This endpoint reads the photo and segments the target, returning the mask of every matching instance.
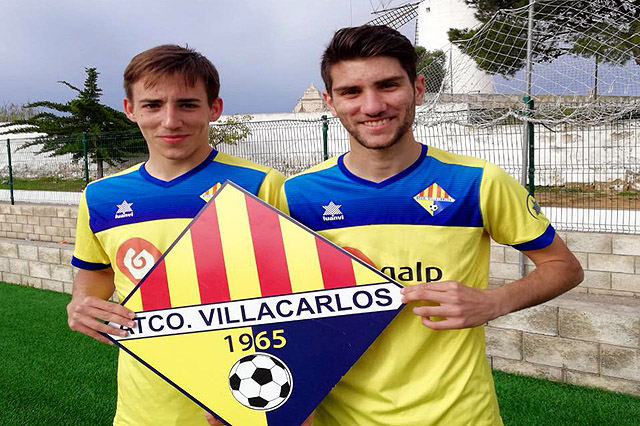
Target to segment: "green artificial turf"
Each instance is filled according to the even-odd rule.
[[[111,425],[115,407],[116,388],[115,383],[117,349],[71,331],[67,328],[65,307],[70,299],[69,295],[8,284],[0,283],[0,426],[81,425],[94,426]],[[496,389],[505,426],[640,426],[640,398],[601,390],[568,385],[494,371]]]
[[[640,426],[640,398],[625,394],[616,393],[603,390],[553,382],[494,371],[495,384],[502,416],[505,426]]]
[[[0,426],[26,425],[33,426],[48,425],[90,425],[94,426],[111,425],[115,410],[117,349],[71,331],[67,326],[65,308],[70,299],[70,295],[0,283]]]

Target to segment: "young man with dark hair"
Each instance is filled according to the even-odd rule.
[[[425,85],[424,76],[415,76],[416,54],[410,42],[398,32],[382,25],[340,29],[329,44],[322,59],[322,73],[326,86],[325,101],[350,134],[350,151],[285,181],[280,202],[282,210],[337,244],[366,257],[380,269],[407,286],[401,290],[406,306],[317,408],[313,426],[378,425],[409,426],[493,426],[502,424],[485,350],[484,324],[493,318],[546,301],[579,284],[583,275],[581,266],[556,233],[526,190],[497,166],[480,159],[458,155],[418,143],[411,132],[416,106],[421,103]],[[500,287],[488,289],[490,238],[521,250],[537,267],[525,277]]]
[[[139,125],[149,150],[149,160],[112,176],[90,183],[84,191],[79,207],[75,249],[71,264],[79,268],[74,282],[72,299],[67,308],[69,328],[106,343],[111,342],[99,333],[125,335],[124,331],[101,322],[107,321],[129,327],[134,327],[134,312],[108,300],[116,290],[119,300],[125,298],[211,197],[219,185],[230,180],[274,205],[284,178],[278,171],[213,150],[208,142],[209,123],[218,119],[223,111],[218,73],[210,61],[194,50],[173,45],[163,45],[143,52],[133,58],[124,73],[125,92],[124,109],[128,117]],[[114,426],[208,425],[203,410],[170,385],[126,353],[121,350],[118,365],[118,400]],[[136,293],[129,303],[142,303],[140,294]],[[220,424],[208,415],[211,424]]]

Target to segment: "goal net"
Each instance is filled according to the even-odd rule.
[[[640,5],[636,2],[621,0],[541,0],[534,3],[532,16],[527,5],[517,9],[501,10],[488,21],[469,31],[458,32],[459,39],[443,49],[443,61],[431,61],[422,71],[428,81],[439,83],[439,87],[425,96],[427,107],[421,110],[420,119],[424,122],[446,120],[464,120],[466,124],[489,125],[509,118],[547,124],[567,122],[591,125],[615,120],[636,112],[640,106]],[[524,95],[530,95],[535,104],[535,114],[523,100]],[[464,105],[464,114],[440,114],[446,111],[454,111]]]

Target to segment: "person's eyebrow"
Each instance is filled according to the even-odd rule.
[[[382,80],[376,81],[375,84],[378,85],[390,83],[395,83],[403,80],[405,76],[401,75],[397,75],[399,76],[394,76],[386,78]]]
[[[396,76],[391,76],[374,82],[374,85],[380,85],[402,81],[404,79],[404,75],[394,75]],[[343,86],[338,86],[333,88],[334,91],[343,91],[357,89],[361,87],[358,85],[347,85]]]
[[[355,85],[347,85],[343,86],[333,87],[332,91],[346,91],[356,89],[357,89],[361,86]]]
[[[181,98],[176,100],[177,103],[202,103],[203,101],[202,99],[196,98]],[[163,101],[162,99],[158,98],[145,98],[140,100],[140,102],[147,103],[162,103]]]

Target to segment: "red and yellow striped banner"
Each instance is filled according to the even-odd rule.
[[[322,238],[302,228],[287,217],[234,187],[231,186],[208,203],[201,213],[171,247],[139,286],[140,298],[130,298],[125,306],[135,311],[147,311],[198,304],[213,303],[375,283],[380,282],[380,275]]]

